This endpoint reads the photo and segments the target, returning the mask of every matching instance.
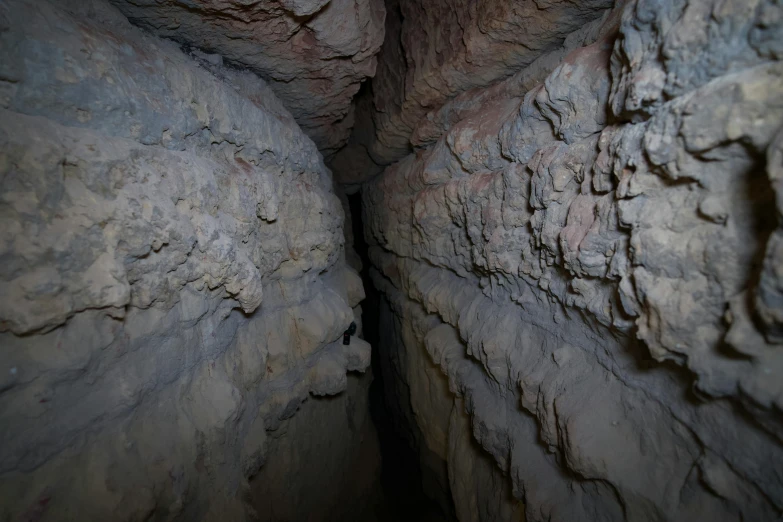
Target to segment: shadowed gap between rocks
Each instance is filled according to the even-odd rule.
[[[354,247],[362,262],[361,276],[367,298],[362,303],[362,317],[364,337],[372,346],[372,363],[373,381],[370,387],[370,413],[377,430],[382,459],[381,482],[384,499],[383,505],[378,507],[376,514],[380,522],[393,521],[430,521],[439,522],[448,520],[441,511],[438,505],[423,492],[422,475],[418,455],[396,431],[388,411],[384,394],[384,377],[381,370],[378,351],[381,337],[379,312],[381,296],[380,292],[376,289],[370,276],[370,262],[367,245],[364,236],[362,199],[360,191],[348,196],[353,227]]]

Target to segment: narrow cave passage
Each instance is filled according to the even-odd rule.
[[[389,413],[385,395],[384,377],[380,362],[381,337],[385,334],[381,331],[380,314],[382,295],[375,286],[370,275],[371,265],[368,247],[364,234],[362,196],[358,191],[348,196],[354,239],[354,248],[362,263],[361,276],[366,296],[362,304],[362,317],[364,337],[372,346],[372,365],[373,381],[370,387],[370,413],[378,434],[381,456],[381,485],[383,493],[383,503],[375,510],[379,522],[405,521],[440,522],[449,520],[436,503],[425,494],[422,485],[422,472],[417,454],[397,431]]]
[[[0,0],[0,522],[510,522],[783,521],[783,81],[783,0]]]

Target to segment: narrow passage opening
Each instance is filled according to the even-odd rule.
[[[364,235],[362,198],[360,191],[348,196],[353,228],[354,248],[362,263],[361,277],[364,285],[366,297],[362,304],[362,317],[364,337],[372,346],[372,363],[373,381],[370,387],[370,401],[371,415],[378,434],[382,460],[381,481],[384,497],[384,505],[378,507],[376,515],[380,522],[400,521],[443,522],[447,520],[437,504],[424,493],[422,485],[422,475],[418,455],[396,431],[387,407],[382,371],[379,362],[380,337],[385,333],[379,331],[381,293],[376,289],[370,276],[370,262],[368,246]]]

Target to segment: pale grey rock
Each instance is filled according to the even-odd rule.
[[[318,150],[264,84],[253,75],[224,68],[209,55],[187,56],[173,44],[143,33],[105,2],[15,0],[0,4],[0,290],[0,520],[256,520],[250,483],[280,440],[267,434],[282,427],[313,394],[342,394],[336,403],[366,408],[366,384],[349,386],[348,371],[363,372],[369,365],[370,346],[360,341],[344,347],[342,337],[364,296],[360,278],[344,261],[343,211]],[[350,432],[339,451],[350,453],[357,438],[372,441],[372,428],[359,419],[348,431],[348,421],[309,405],[286,433],[286,442],[322,457],[309,460],[311,475],[327,479],[340,476],[326,455],[320,455],[321,434],[305,427],[316,422],[333,434]],[[369,490],[374,487],[379,455],[370,448],[355,477]]]
[[[375,281],[387,301],[382,324],[395,332],[385,345],[390,362],[383,370],[404,381],[396,386],[399,402],[411,404],[412,414],[399,407],[396,422],[416,446],[432,449],[447,467],[453,508],[461,521],[516,520],[515,500],[523,502],[526,520],[775,520],[783,509],[781,428],[783,356],[780,352],[779,191],[783,82],[778,43],[782,25],[777,2],[636,0],[619,6],[596,27],[574,35],[570,52],[544,54],[534,70],[521,69],[513,80],[467,91],[431,113],[429,123],[406,127],[420,149],[390,166],[362,187]],[[472,468],[483,450],[494,460],[495,470]],[[448,387],[433,377],[423,358],[439,366]],[[481,449],[465,444],[465,422]],[[506,487],[513,499],[496,493]]]
[[[257,2],[221,0],[160,1],[156,0],[111,0],[130,20],[158,35],[219,56],[223,59],[260,75],[292,114],[305,133],[314,141],[325,156],[331,155],[344,145],[349,135],[354,119],[351,101],[365,79],[375,74],[376,57],[384,38],[384,6],[382,0],[286,0]]]
[[[644,117],[667,101],[690,91],[717,77],[768,61],[780,59],[782,35],[780,3],[762,0],[713,2],[702,2],[647,0],[632,3],[625,14],[622,30],[613,58],[613,68],[622,74],[617,76],[613,88],[611,108],[615,115],[623,117]]]

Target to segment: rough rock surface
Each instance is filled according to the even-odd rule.
[[[348,379],[346,371],[363,371],[369,366],[369,345],[357,338],[347,347],[340,341],[365,293],[357,273],[344,263],[343,210],[316,147],[258,77],[193,59],[171,43],[144,34],[109,5],[99,1],[11,0],[0,5],[0,382],[0,520],[214,520],[275,519],[253,509],[249,480],[263,468],[269,449],[286,442],[310,454],[307,469],[290,470],[339,485],[346,479],[320,449],[323,430],[346,435],[334,441],[334,453],[347,452],[373,432],[364,420],[324,414],[313,398],[297,420],[297,410],[308,397],[341,394],[334,404],[352,404],[366,412],[367,379]],[[377,454],[369,441],[362,465],[353,466],[354,479],[370,487],[377,473]],[[280,502],[296,502],[302,492],[291,487],[289,495]]]
[[[387,3],[386,39],[380,54],[377,75],[372,87],[374,133],[368,144],[369,153],[377,163],[388,164],[405,156],[410,150],[412,133],[423,118],[428,118],[450,99],[468,89],[487,86],[513,74],[531,63],[543,53],[556,50],[568,35],[592,20],[600,17],[612,4],[611,0],[544,0],[525,2],[510,2],[506,0],[491,0],[484,2],[457,0],[392,0]]]
[[[132,21],[159,35],[213,54],[210,58],[218,63],[225,59],[234,64],[248,68],[265,79],[308,136],[312,138],[326,156],[344,146],[353,125],[353,109],[351,102],[362,81],[375,74],[376,57],[384,38],[384,8],[382,0],[272,0],[268,1],[198,0],[110,0]]]
[[[393,382],[397,424],[424,453],[438,456],[429,463],[443,490],[449,485],[454,509],[460,521],[513,520],[522,501],[527,521],[662,520],[776,520],[783,512],[783,402],[781,197],[783,170],[783,10],[774,0],[634,0],[573,33],[558,50],[539,44],[538,62],[522,58],[507,67],[534,64],[487,88],[466,91],[440,107],[441,76],[420,65],[438,63],[433,42],[449,41],[456,22],[437,25],[425,9],[403,19],[401,49],[410,65],[406,88],[421,78],[433,91],[410,89],[394,103],[379,104],[403,79],[389,76],[402,54],[387,65],[388,41],[373,86],[380,140],[388,152],[373,151],[386,160],[405,150],[408,139],[420,148],[362,187],[376,286],[384,292],[384,382]],[[404,108],[408,99],[435,106],[423,123]],[[494,460],[495,470],[487,469],[466,439],[473,439]],[[497,28],[516,19],[508,14],[494,18]],[[399,2],[403,13],[417,2]],[[572,30],[570,21],[554,32]]]
[[[376,468],[378,461],[377,439],[370,416],[367,385],[368,374],[359,378],[349,375],[347,391],[338,395],[314,398],[306,402],[298,413],[278,431],[269,432],[267,458],[263,466],[250,482],[252,504],[260,520],[276,521],[344,521],[369,522],[376,519],[375,511],[382,502],[375,478],[370,472]]]

